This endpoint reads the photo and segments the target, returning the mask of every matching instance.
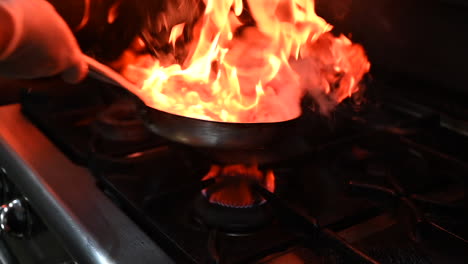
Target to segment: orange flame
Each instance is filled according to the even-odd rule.
[[[172,28],[171,33],[169,39],[169,41],[175,49],[176,42],[178,38],[182,35],[185,24],[186,23],[182,23],[177,25]]]
[[[256,182],[271,192],[274,192],[275,188],[275,177],[273,171],[269,170],[265,173],[259,170],[257,166],[247,166],[238,164],[240,165],[231,165],[223,167],[213,165],[210,170],[205,176],[203,180],[213,179],[217,182],[228,182],[231,178],[236,180],[231,181],[222,188],[212,193],[209,198],[210,202],[226,205],[240,207],[251,206],[260,200],[264,202],[263,198],[259,198],[255,193],[251,184],[251,182]],[[203,193],[207,193],[205,189]]]
[[[192,40],[187,47],[187,55],[182,63],[176,63],[174,59],[145,60],[130,66],[124,73],[129,79],[137,81],[144,75],[146,80],[141,84],[145,102],[149,106],[171,113],[200,119],[227,122],[277,122],[295,118],[301,114],[300,100],[307,92],[317,100],[323,113],[357,91],[363,75],[369,71],[370,65],[362,47],[352,43],[346,36],[334,37],[329,31],[333,28],[323,19],[316,15],[313,0],[246,0],[246,7],[241,0],[205,0],[205,11],[192,28]],[[174,47],[177,39],[187,27],[183,22],[172,27],[169,42]],[[255,22],[255,26],[244,26],[239,17],[247,8]],[[166,26],[169,14],[165,13],[162,17]]]

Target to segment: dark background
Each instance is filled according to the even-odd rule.
[[[468,1],[455,0],[317,0],[317,13],[321,14],[340,31],[352,33],[352,40],[363,43],[373,66],[373,71],[391,73],[389,78],[409,78],[416,82],[421,81],[421,87],[414,87],[414,89],[431,89],[437,87],[442,94],[447,90],[458,91],[468,95]]]

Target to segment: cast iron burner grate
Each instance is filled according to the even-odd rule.
[[[165,237],[173,241],[169,246],[177,256],[184,255],[186,262],[198,263],[274,263],[273,256],[277,259],[297,257],[296,250],[306,251],[311,263],[445,263],[446,258],[452,258],[452,263],[464,263],[468,258],[462,234],[468,230],[460,206],[465,206],[464,179],[467,170],[460,161],[415,147],[413,143],[404,137],[380,131],[364,136],[329,144],[326,148],[306,154],[301,158],[270,166],[275,172],[278,188],[274,194],[257,185],[256,190],[267,202],[272,211],[273,221],[246,234],[235,234],[193,220],[194,202],[201,192],[210,182],[200,180],[209,168],[209,162],[188,156],[178,157],[190,162],[184,172],[177,171],[179,181],[170,183],[158,169],[159,183],[149,188],[148,194],[128,201],[130,190],[123,191],[128,185],[128,180],[140,174],[133,172],[124,177],[116,175],[112,170],[103,172],[94,168],[105,190],[117,196],[117,201],[127,200],[123,207],[140,223],[156,234],[155,239],[163,244],[168,243],[158,239]],[[171,166],[165,162],[164,169],[170,176],[172,169],[180,168],[177,158],[181,150],[173,149],[162,154],[168,160],[177,161]],[[445,226],[432,218],[446,218],[462,227],[460,231],[444,230]],[[401,200],[406,205],[413,200],[422,206],[399,206]],[[447,194],[444,201],[434,199],[441,193]],[[131,179],[136,182],[148,183],[147,179]],[[396,181],[402,178],[407,191]],[[392,173],[399,173],[399,177],[392,177]],[[154,195],[160,189],[162,194]],[[133,191],[141,189],[137,185]],[[423,214],[422,208],[429,210]]]
[[[339,107],[324,131],[316,131],[317,126],[304,128],[307,153],[271,164],[262,164],[259,169],[274,171],[276,188],[273,193],[256,184],[254,191],[264,199],[271,213],[268,220],[246,232],[230,232],[196,217],[195,202],[203,190],[213,182],[202,179],[214,162],[193,150],[153,136],[139,143],[110,140],[99,135],[93,126],[97,116],[114,103],[125,99],[125,94],[115,94],[114,89],[89,81],[65,96],[31,90],[24,97],[23,111],[40,128],[74,161],[88,167],[96,177],[101,188],[119,206],[178,263],[422,263],[468,263],[466,182],[468,164],[459,149],[468,149],[468,139],[440,127],[437,115],[430,114],[417,119],[393,110],[392,105],[368,103],[358,114],[345,103]],[[317,121],[313,114],[304,120]],[[76,103],[77,98],[82,98],[81,103]]]

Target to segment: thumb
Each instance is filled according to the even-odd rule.
[[[61,74],[61,77],[65,82],[75,84],[79,82],[85,78],[87,76],[88,72],[88,66],[86,62],[82,60],[79,60]]]

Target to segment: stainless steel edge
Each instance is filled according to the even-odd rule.
[[[18,264],[18,262],[11,252],[10,250],[3,240],[0,240],[0,263],[11,264]]]
[[[64,247],[79,264],[142,263],[174,263],[169,257],[98,189],[92,176],[85,168],[75,165],[62,153],[35,127],[21,114],[19,105],[0,106],[0,166],[4,167],[13,183],[24,193],[32,207],[39,215],[52,232],[53,231]]]

